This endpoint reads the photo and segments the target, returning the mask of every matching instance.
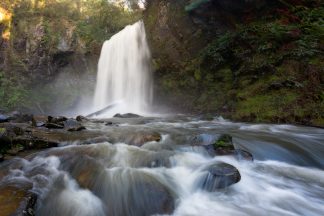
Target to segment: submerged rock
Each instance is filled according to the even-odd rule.
[[[238,170],[233,166],[229,164],[223,163],[219,163],[212,165],[206,169],[207,173],[208,174],[204,175],[201,181],[202,185],[200,186],[205,190],[211,192],[215,191],[218,189],[222,189],[230,186],[240,181],[241,177],[241,176]]]
[[[80,187],[89,190],[99,198],[101,199],[105,206],[107,216],[108,215],[143,215],[170,214],[172,213],[175,207],[173,194],[168,188],[153,177],[143,172],[136,169],[129,168],[111,167],[109,168],[105,167],[111,163],[98,160],[89,155],[76,156],[73,154],[69,157],[61,156],[62,168],[70,173],[72,177],[76,180]],[[88,153],[92,151],[85,151]]]
[[[130,145],[141,146],[146,143],[154,141],[159,142],[162,138],[160,134],[156,132],[138,132],[134,134],[132,134],[126,138],[125,142]]]
[[[135,114],[131,113],[121,114],[119,113],[115,115],[112,117],[119,118],[137,118],[142,117],[142,116]]]
[[[245,150],[240,149],[236,149],[234,153],[235,158],[238,160],[245,160],[252,161],[254,160],[253,155],[249,152]]]

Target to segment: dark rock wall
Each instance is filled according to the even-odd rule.
[[[205,112],[217,113],[232,119],[243,121],[289,123],[297,123],[315,125],[323,125],[323,92],[323,69],[322,61],[323,47],[319,44],[323,43],[323,35],[320,30],[323,2],[314,0],[310,1],[296,0],[279,1],[261,0],[240,1],[224,0],[180,0],[176,1],[166,0],[149,0],[144,16],[144,20],[153,56],[153,63],[155,71],[155,103],[183,111],[198,113]],[[275,89],[271,88],[278,83],[281,87]],[[288,86],[281,83],[295,83]],[[313,71],[313,75],[308,75],[309,71]],[[317,77],[315,82],[312,77]]]

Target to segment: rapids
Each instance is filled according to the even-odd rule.
[[[87,145],[81,145],[77,142],[67,143],[63,146],[30,155],[24,159],[16,158],[0,164],[0,189],[10,185],[37,193],[36,215],[56,216],[121,215],[155,215],[161,213],[160,208],[165,213],[173,215],[250,215],[288,215],[324,215],[324,129],[287,125],[233,123],[217,117],[212,121],[203,121],[196,117],[180,116],[164,117],[124,119],[114,118],[102,120],[91,120],[85,124],[88,130],[104,132],[113,141]],[[225,162],[236,167],[241,175],[241,181],[225,189],[220,189],[215,192],[208,192],[201,189],[201,178],[205,173],[205,168],[219,162]],[[223,133],[232,135],[235,147],[249,151],[254,155],[254,161],[239,161],[230,156],[221,156],[211,157],[203,146],[213,143]],[[132,132],[156,132],[162,135],[161,141],[148,142],[140,147],[127,145],[126,138]],[[106,121],[113,122],[110,126],[104,125]]]

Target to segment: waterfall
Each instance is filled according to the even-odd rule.
[[[151,58],[149,48],[146,39],[145,29],[143,21],[140,21],[132,25],[127,26],[121,31],[115,35],[109,40],[104,42],[101,53],[98,65],[98,69],[97,80],[94,98],[94,110],[100,110],[111,104],[118,104],[115,108],[104,114],[104,117],[109,117],[118,112],[121,113],[125,113],[129,112],[142,114],[148,111],[149,106],[152,100],[152,91],[153,93],[150,65],[149,63]]]

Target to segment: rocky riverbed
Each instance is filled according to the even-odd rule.
[[[255,125],[229,122],[220,118],[212,118],[208,120],[202,116],[175,116],[143,117],[131,114],[120,115],[107,119],[90,119],[80,116],[73,118],[46,116],[30,116],[16,113],[3,114],[0,125],[1,133],[0,139],[4,160],[0,165],[0,207],[4,215],[134,215],[171,214],[175,215],[194,214],[211,215],[217,213],[235,215],[258,215],[268,212],[301,215],[306,212],[310,212],[314,215],[319,215],[322,210],[324,185],[322,181],[324,162],[323,133],[322,129],[284,125]],[[306,202],[305,196],[311,197],[312,203]],[[276,190],[279,194],[266,191],[270,188]],[[259,202],[252,201],[251,197],[264,200]],[[268,203],[268,207],[264,207],[264,203]],[[276,202],[280,197],[281,203]],[[263,195],[261,188],[265,190]]]

